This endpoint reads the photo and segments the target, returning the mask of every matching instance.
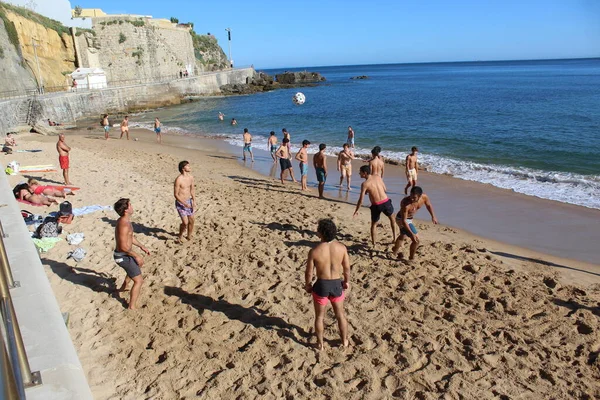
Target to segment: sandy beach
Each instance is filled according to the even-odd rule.
[[[281,185],[278,180],[244,167],[225,149],[207,142],[201,151],[193,149],[193,138],[165,136],[165,145],[154,144],[154,133],[136,129],[131,134],[140,141],[104,140],[98,128],[67,133],[67,142],[71,147],[71,181],[82,189],[69,198],[75,208],[94,205],[109,206],[121,197],[131,198],[136,238],[152,251],[143,268],[144,284],[137,312],[128,312],[115,290],[123,281],[124,271],[113,262],[115,211],[105,209],[78,217],[64,227],[63,238],[69,233],[84,232],[87,255],[79,264],[66,256],[74,248],[63,240],[41,257],[62,311],[69,313],[69,330],[96,399],[286,398],[371,399],[469,399],[588,399],[600,397],[600,267],[592,263],[557,257],[478,237],[444,225],[443,208],[437,208],[441,226],[419,220],[422,242],[413,265],[390,259],[391,233],[386,221],[379,230],[379,244],[373,249],[369,243],[369,209],[363,208],[357,219],[352,219],[353,206],[339,199],[318,200],[315,188],[308,195],[292,184]],[[332,218],[339,227],[338,239],[348,247],[352,266],[351,283],[346,302],[351,349],[341,350],[333,312],[329,311],[325,321],[326,350],[314,350],[312,298],[302,289],[307,251],[318,242],[315,230],[320,218]],[[181,245],[175,242],[179,219],[174,206],[173,182],[178,173],[176,164],[185,158],[191,163],[199,206],[195,239]],[[32,135],[18,138],[20,149],[42,149],[41,153],[16,153],[5,158],[25,165],[58,164],[54,138]],[[62,184],[61,171],[27,175],[44,182]],[[58,209],[22,205],[24,209],[40,214]],[[25,178],[20,175],[7,177],[13,186]],[[355,171],[353,187],[359,188],[360,179]],[[400,197],[393,197],[395,209]]]

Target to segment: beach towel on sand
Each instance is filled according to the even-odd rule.
[[[46,252],[53,248],[56,244],[58,241],[62,240],[61,238],[57,237],[45,237],[47,238],[38,239],[34,238],[32,239],[37,249],[41,252]]]
[[[17,199],[16,199],[17,201],[28,205],[35,206],[46,206],[42,204],[36,204],[25,200]]]

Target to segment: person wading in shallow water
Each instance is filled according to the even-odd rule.
[[[347,248],[342,244],[336,241],[337,227],[331,219],[323,219],[318,222],[317,234],[322,242],[309,251],[305,273],[305,290],[312,294],[315,312],[315,333],[317,337],[317,349],[322,350],[323,346],[324,319],[327,303],[330,301],[338,323],[342,345],[345,347],[349,347],[346,318],[344,308],[345,291],[349,290],[350,270],[350,262]],[[316,269],[316,282],[312,284],[313,274],[313,269]],[[339,278],[343,275],[343,279]]]

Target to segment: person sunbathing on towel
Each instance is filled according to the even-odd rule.
[[[35,195],[43,195],[64,198],[68,195],[76,195],[73,191],[68,188],[61,188],[49,185],[40,185],[38,181],[31,177],[28,181],[29,188],[31,192]]]
[[[38,195],[31,193],[28,184],[22,184],[16,186],[13,191],[16,199],[38,205],[44,205],[49,206],[54,203],[57,204],[57,200],[51,197],[47,197],[43,195]]]

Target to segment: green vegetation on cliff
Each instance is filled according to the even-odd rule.
[[[10,29],[6,22],[8,21],[4,12],[4,10],[13,12],[25,18],[38,23],[43,26],[57,32],[61,36],[64,34],[70,35],[70,29],[62,24],[58,21],[48,18],[26,8],[15,6],[11,4],[0,2],[0,17],[4,20],[7,31],[12,42],[12,38],[9,29]],[[18,38],[17,40],[17,47],[18,45]],[[16,27],[15,29],[15,35],[16,33]]]
[[[229,67],[227,58],[223,50],[219,45],[216,38],[210,34],[206,35],[198,35],[191,29],[190,34],[192,35],[195,58],[209,70],[221,70]]]
[[[3,21],[5,29],[8,35],[9,40],[13,45],[18,52],[20,52],[20,48],[18,34],[15,26],[13,22],[8,19],[2,6],[4,6],[4,3],[0,3],[0,18]]]

